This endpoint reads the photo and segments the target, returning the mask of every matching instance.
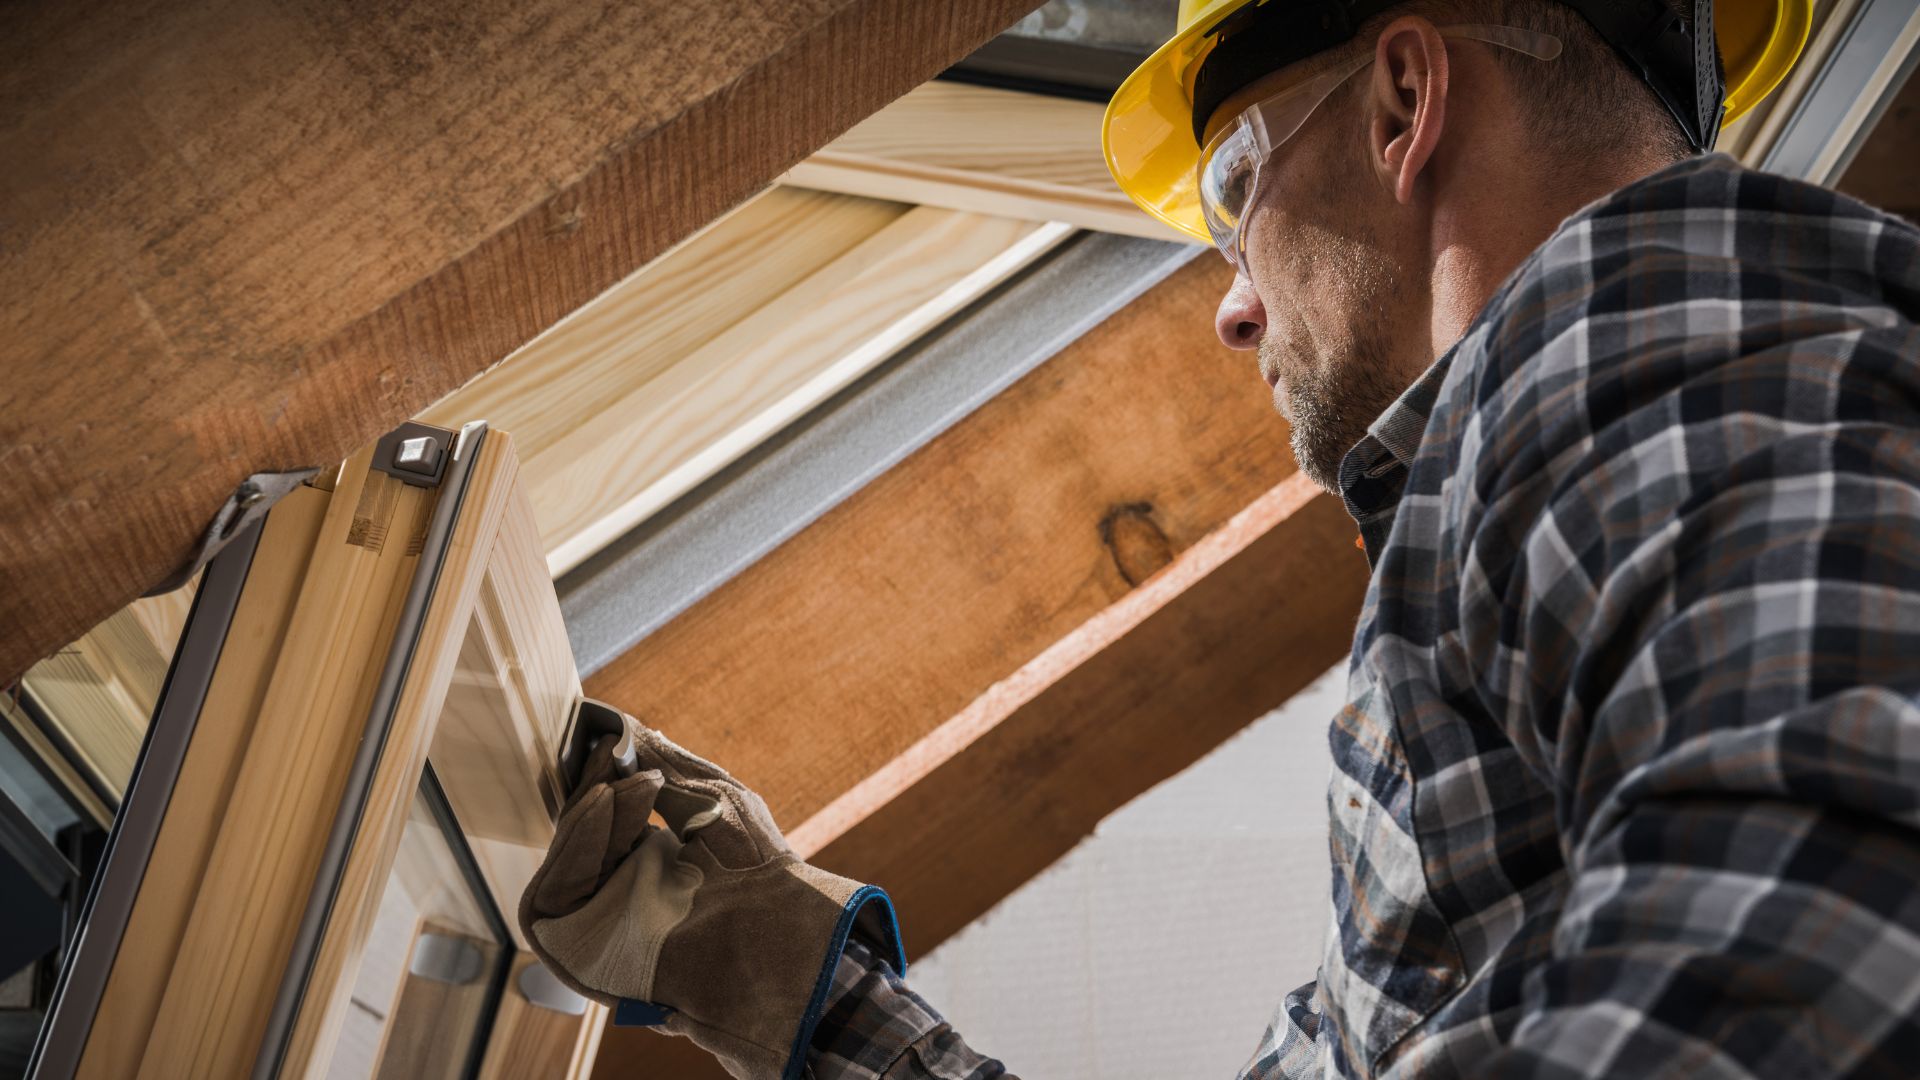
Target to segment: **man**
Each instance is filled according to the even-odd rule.
[[[1225,0],[1196,17],[1115,96],[1106,141],[1117,179],[1153,214],[1212,239],[1240,271],[1216,318],[1224,342],[1256,353],[1308,476],[1346,501],[1374,571],[1350,666],[1350,703],[1331,724],[1332,922],[1318,979],[1287,998],[1243,1076],[1897,1076],[1920,1068],[1920,232],[1839,195],[1706,156],[1722,117],[1710,4],[1593,0]],[[984,1078],[1003,1075],[908,990],[885,896],[795,862],[758,800],[719,770],[641,729],[636,773],[622,780],[602,751],[521,911],[535,946],[578,988],[714,1049],[741,1076]],[[1730,84],[1747,106],[1783,74],[1798,41],[1748,60]],[[1791,16],[1805,8],[1724,0],[1722,17]]]

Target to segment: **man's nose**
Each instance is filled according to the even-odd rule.
[[[1257,348],[1266,327],[1266,315],[1263,304],[1248,278],[1237,275],[1232,285],[1223,297],[1216,314],[1216,331],[1220,339],[1227,347],[1238,350],[1251,350]]]

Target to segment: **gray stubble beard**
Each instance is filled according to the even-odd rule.
[[[1264,360],[1279,372],[1287,394],[1291,446],[1299,466],[1312,482],[1330,493],[1338,495],[1340,464],[1349,450],[1366,435],[1369,427],[1405,390],[1393,380],[1379,318],[1357,329],[1351,353],[1325,368],[1292,362],[1278,342],[1270,337],[1260,342]]]

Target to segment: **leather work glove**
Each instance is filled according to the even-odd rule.
[[[884,891],[816,869],[795,857],[760,797],[715,766],[627,717],[636,772],[623,777],[612,737],[596,746],[562,815],[547,856],[522,895],[518,919],[533,949],[560,980],[587,997],[613,1006],[615,1024],[655,1026],[691,1038],[742,1079],[799,1078],[836,966],[851,932],[900,971],[906,965],[892,906]],[[667,828],[648,822],[656,810]]]

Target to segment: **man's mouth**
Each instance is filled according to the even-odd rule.
[[[1276,388],[1280,377],[1277,368],[1269,368],[1261,364],[1261,374],[1264,380],[1271,390]]]

